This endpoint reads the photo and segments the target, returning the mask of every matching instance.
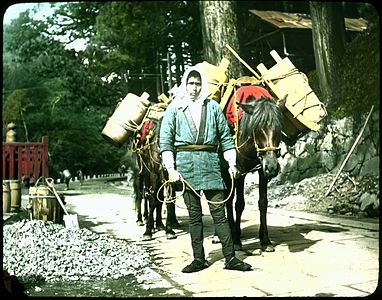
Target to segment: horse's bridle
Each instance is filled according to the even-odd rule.
[[[280,155],[280,153],[279,153],[281,149],[280,147],[270,146],[266,146],[262,148],[259,147],[255,140],[254,139],[254,144],[256,151],[258,154],[267,152],[271,151],[275,152],[277,157],[281,156]]]
[[[276,152],[276,157],[279,157],[281,148],[280,147],[270,146],[266,146],[262,148],[260,148],[256,142],[254,135],[253,137],[253,143],[255,147],[257,155],[257,157],[260,161],[260,163],[255,165],[252,169],[246,172],[242,173],[241,172],[241,176],[245,175],[245,174],[253,172],[258,170],[262,168],[261,160],[262,161],[261,153],[269,152],[270,151]],[[241,152],[240,153],[240,148],[244,146],[251,138],[249,136],[246,141],[245,141],[240,145],[238,146],[235,141],[235,144],[237,152],[241,154],[243,158],[247,159],[248,161],[254,159],[246,156]]]
[[[262,148],[260,148],[256,141],[256,138],[254,132],[253,135],[253,143],[255,147],[256,151],[259,155],[258,155],[261,160],[261,154],[272,151],[270,152],[275,152],[277,158],[278,157],[280,156],[280,152],[281,148],[280,147],[270,146],[266,146]],[[267,139],[268,141],[268,138]]]
[[[253,136],[253,143],[255,147],[256,152],[259,154],[271,151],[276,152],[276,156],[279,157],[281,148],[280,147],[270,146],[266,146],[262,148],[259,147],[256,141],[256,139],[254,135]],[[236,148],[239,153],[240,151],[241,150],[238,150],[250,140],[250,137],[248,137],[246,141],[244,141],[241,145],[237,146],[236,144]]]

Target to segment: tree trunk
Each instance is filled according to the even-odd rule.
[[[215,1],[204,1],[199,1],[200,9],[201,23],[203,43],[203,59],[209,63],[216,65],[218,65],[223,57],[227,58],[230,62],[227,74],[229,78],[235,78],[243,76],[243,68],[241,64],[231,53],[225,46],[227,44],[233,48],[236,52],[240,53],[237,26],[237,20],[236,5],[235,1],[223,1],[219,0]]]
[[[182,49],[180,44],[176,45],[174,45],[175,59],[175,75],[176,81],[177,83],[181,81],[181,78],[183,74],[181,70],[181,66],[183,63],[183,56]]]
[[[22,108],[20,108],[20,112],[21,120],[23,124],[24,129],[25,137],[26,142],[29,142],[28,128],[27,127],[23,111],[25,110]]]
[[[316,69],[319,80],[319,84],[323,99],[320,99],[328,106],[332,106],[336,98],[336,86],[339,73],[337,66],[344,52],[345,42],[345,28],[343,11],[341,2],[310,2],[310,8],[312,24],[312,31],[313,45],[315,57]]]

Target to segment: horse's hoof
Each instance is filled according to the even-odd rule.
[[[167,232],[166,237],[168,240],[174,239],[178,238],[177,237],[175,233],[168,233]]]
[[[144,241],[148,241],[153,239],[152,236],[153,235],[144,234],[142,240]]]
[[[263,245],[261,248],[262,251],[265,252],[274,252],[275,250],[275,248],[271,245]]]
[[[136,220],[136,224],[139,226],[143,226],[144,225],[143,221],[138,220],[137,222]]]

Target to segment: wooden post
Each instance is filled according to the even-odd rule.
[[[48,173],[48,136],[43,136],[42,139],[42,156],[41,160],[42,166],[42,176],[46,177],[45,178],[49,177]]]
[[[8,143],[9,157],[9,175],[9,179],[14,179],[15,173],[15,154],[15,147],[12,146],[14,145],[9,145]]]
[[[237,59],[253,73],[258,80],[260,80],[261,76],[252,68],[238,55],[236,51],[234,51],[227,43],[226,46]]]
[[[344,167],[349,158],[359,141],[365,129],[372,112],[374,107],[374,105],[373,104],[364,124],[359,134],[349,152],[343,162],[334,179],[330,186],[325,194],[326,197],[330,192],[339,175]]]

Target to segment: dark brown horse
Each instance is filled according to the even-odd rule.
[[[134,172],[134,184],[136,209],[138,209],[138,221],[142,221],[141,206],[141,201],[143,200],[148,203],[148,211],[146,225],[146,229],[143,236],[143,240],[151,240],[154,228],[154,221],[156,230],[165,230],[168,239],[177,238],[172,228],[178,225],[175,214],[175,206],[174,202],[170,202],[166,203],[167,212],[166,225],[165,227],[162,220],[162,207],[165,200],[161,186],[166,179],[167,175],[162,166],[160,154],[158,147],[159,120],[147,120],[143,125],[144,133],[140,132],[135,136],[133,144],[133,150],[137,156],[137,160],[138,172]],[[154,220],[154,212],[156,212],[155,222]]]
[[[245,103],[237,103],[238,107],[242,110],[242,116],[237,125],[236,145],[237,155],[237,166],[241,175],[234,180],[236,196],[235,209],[236,215],[234,219],[233,204],[234,192],[227,201],[226,205],[227,209],[227,217],[231,228],[233,241],[236,249],[241,249],[242,245],[241,240],[241,217],[245,206],[244,195],[244,184],[246,174],[257,171],[259,175],[259,197],[258,204],[260,212],[260,220],[259,237],[261,245],[261,250],[270,252],[275,250],[268,236],[267,219],[267,208],[268,204],[267,191],[267,186],[269,181],[278,174],[280,167],[277,159],[280,153],[279,145],[281,141],[282,133],[283,116],[281,108],[282,101],[277,101],[272,98],[266,97],[261,97],[257,99],[250,95]],[[223,168],[223,177],[228,187],[227,191],[230,191],[231,185],[231,180],[227,170]]]

